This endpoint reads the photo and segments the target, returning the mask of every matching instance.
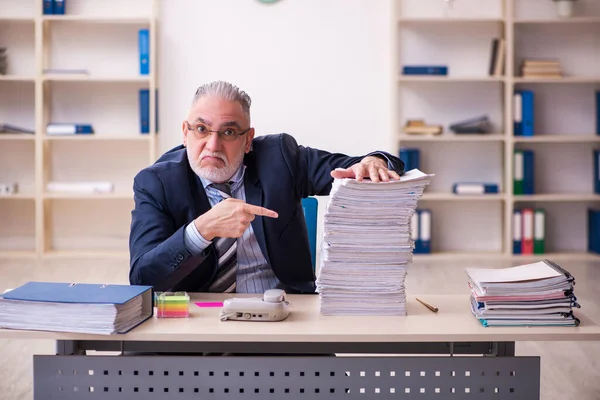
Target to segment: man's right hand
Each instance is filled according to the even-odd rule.
[[[257,214],[258,215],[274,218],[279,217],[276,212],[266,208],[249,204],[239,199],[228,198],[220,202],[205,213],[196,218],[194,222],[197,229],[204,239],[211,240],[215,237],[221,237],[236,238],[241,237]]]

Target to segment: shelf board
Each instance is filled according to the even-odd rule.
[[[399,17],[398,20],[399,23],[433,23],[437,24],[446,23],[503,23],[505,19],[499,18],[457,18],[453,17],[447,18],[431,18]]]
[[[487,260],[512,260],[516,263],[547,259],[554,261],[559,260],[598,261],[600,258],[599,254],[584,252],[551,252],[540,254],[527,255],[515,254],[508,254],[501,252],[478,252],[456,251],[446,251],[442,252],[434,252],[427,254],[414,254],[412,259],[420,261],[434,261],[441,260],[445,261],[458,260],[474,260],[478,259]]]
[[[32,193],[28,193],[24,192],[26,193],[17,193],[8,195],[2,194],[0,194],[0,201],[3,200],[35,200],[36,196]]]
[[[511,255],[511,258],[517,260],[528,260],[535,259],[539,260],[548,259],[552,261],[559,260],[570,260],[568,261],[576,260],[580,261],[593,260],[600,260],[600,256],[599,254],[584,252],[548,252],[548,253],[528,255],[516,254]]]
[[[57,192],[48,192],[43,194],[44,199],[104,199],[123,199],[128,200],[133,199],[133,193],[79,193]]]
[[[29,140],[33,141],[35,139],[35,135],[31,134],[27,134],[23,133],[24,134],[16,133],[0,133],[0,140]]]
[[[514,24],[579,24],[600,23],[600,17],[570,17],[572,18],[552,19],[518,19],[514,20]]]
[[[17,16],[13,17],[3,16],[1,17],[0,18],[0,22],[7,23],[11,22],[24,23],[34,23],[36,18],[32,17]]]
[[[457,76],[429,75],[398,75],[398,82],[451,82],[455,83],[466,82],[483,82],[487,83],[492,82],[504,82],[504,77],[476,76],[463,76],[465,77]]]
[[[600,77],[586,77],[568,76],[558,78],[537,78],[513,77],[514,83],[600,83]]]
[[[44,135],[44,140],[53,141],[150,141],[150,134],[136,134],[138,135],[126,134],[121,135],[115,134],[75,134],[71,135]]]
[[[146,83],[150,82],[152,78],[150,75],[138,76],[97,76],[82,74],[47,74],[43,76],[43,81],[52,81],[59,82],[64,81],[87,82],[112,82],[135,83]]]
[[[448,134],[434,135],[399,135],[399,141],[410,141],[414,142],[429,141],[452,142],[476,142],[503,141],[505,137],[503,134],[460,134],[446,133]]]
[[[35,259],[37,256],[35,251],[33,250],[28,251],[26,250],[0,250],[0,258],[6,258],[11,259],[15,258],[22,259]]]
[[[46,15],[42,16],[42,21],[57,21],[74,22],[97,23],[122,24],[150,24],[150,17],[131,17],[109,16],[78,15],[67,15]]]
[[[505,199],[506,197],[503,193],[495,194],[474,194],[470,195],[462,194],[460,195],[452,193],[424,193],[420,200],[429,200],[436,201],[440,200],[445,201],[500,201]]]
[[[581,134],[565,135],[549,135],[540,134],[529,137],[514,136],[514,142],[519,143],[587,143],[600,142],[600,135]]]
[[[591,193],[571,193],[567,194],[547,194],[525,195],[514,195],[513,198],[515,202],[577,202],[600,201],[600,195]]]
[[[416,260],[425,260],[429,261],[442,260],[449,260],[482,259],[488,260],[495,259],[499,259],[505,257],[504,253],[498,252],[478,252],[456,251],[444,251],[442,252],[434,252],[427,254],[413,254],[413,258]]]
[[[129,258],[129,252],[126,250],[114,250],[92,249],[87,250],[79,249],[72,250],[50,250],[46,252],[41,256],[46,259],[75,258],[80,258],[84,259],[89,258]]]
[[[4,75],[0,75],[0,81],[4,81],[25,82],[31,82],[31,83],[35,82],[35,77],[33,76],[23,75],[11,74],[8,74]]]

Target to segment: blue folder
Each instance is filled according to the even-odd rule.
[[[123,304],[132,299],[154,289],[150,286],[122,285],[111,285],[76,283],[40,282],[29,282],[0,296],[5,299],[14,300],[59,303],[96,304]]]

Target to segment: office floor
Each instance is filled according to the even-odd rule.
[[[573,343],[569,342],[517,342],[516,355],[536,355],[542,357],[541,400],[563,399],[594,400],[600,399],[600,342]],[[128,265],[126,260],[77,260],[68,259],[39,262],[28,260],[0,260],[0,291],[17,286],[30,280],[67,281],[112,283],[127,283]],[[32,400],[32,354],[52,353],[54,349],[52,341],[24,340],[0,341],[0,399],[22,400]],[[516,265],[513,261],[489,261],[470,261],[461,263],[436,261],[432,262],[417,261],[411,265],[406,283],[408,295],[421,294],[467,294],[464,266],[481,266],[498,267]],[[576,292],[586,313],[600,324],[600,262],[574,262],[558,262],[576,276]]]

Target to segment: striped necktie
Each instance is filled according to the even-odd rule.
[[[236,286],[237,258],[237,238],[222,238],[218,237],[213,240],[216,248],[218,259],[218,268],[216,277],[208,289],[209,292],[235,292]],[[223,200],[232,197],[230,183],[213,183],[210,186],[218,190]]]

